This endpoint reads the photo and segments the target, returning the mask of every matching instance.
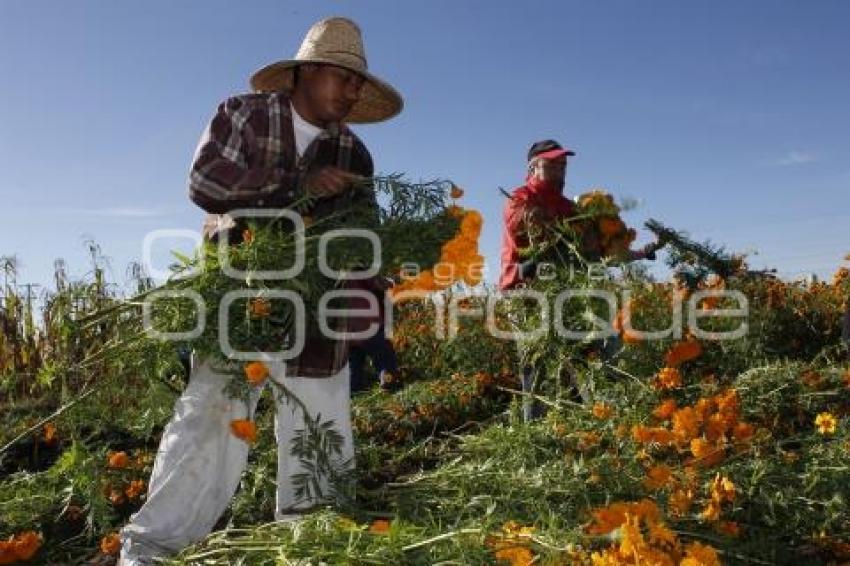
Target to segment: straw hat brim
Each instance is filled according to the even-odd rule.
[[[403,100],[399,92],[387,83],[366,71],[343,64],[336,60],[313,58],[309,60],[285,60],[270,64],[257,71],[250,79],[250,84],[253,90],[259,92],[274,92],[281,91],[292,93],[294,70],[298,65],[313,63],[330,64],[346,68],[359,74],[365,79],[359,99],[345,119],[346,123],[373,123],[387,120],[399,114],[403,107]]]

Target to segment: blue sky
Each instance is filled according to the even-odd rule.
[[[497,271],[502,199],[498,189],[520,185],[529,143],[552,136],[577,151],[568,171],[568,190],[572,195],[597,186],[642,203],[624,218],[638,229],[649,216],[735,251],[753,252],[752,265],[777,268],[786,277],[812,272],[829,276],[850,250],[850,34],[850,2],[724,1],[482,2],[179,1],[151,0],[146,2],[2,0],[0,4],[0,255],[17,254],[21,263],[20,282],[50,284],[53,259],[65,257],[73,275],[83,275],[88,264],[84,238],[94,238],[111,260],[114,281],[124,282],[126,264],[140,257],[145,233],[159,228],[198,229],[204,215],[187,198],[186,174],[198,137],[220,99],[246,90],[248,76],[265,63],[292,57],[311,23],[329,15],[348,15],[363,27],[370,69],[396,86],[407,99],[403,114],[390,122],[357,128],[382,172],[406,172],[412,179],[448,177],[466,189],[465,205],[481,210],[486,220],[481,244],[493,277]]]

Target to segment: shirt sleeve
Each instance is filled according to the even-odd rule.
[[[303,173],[258,165],[259,148],[251,125],[253,120],[268,120],[268,116],[256,116],[260,109],[250,107],[246,102],[236,97],[222,103],[202,135],[194,156],[189,179],[189,194],[192,201],[209,213],[222,214],[238,208],[284,207],[293,203],[300,195]]]

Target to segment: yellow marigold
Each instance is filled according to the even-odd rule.
[[[819,433],[823,435],[830,435],[835,433],[837,422],[837,420],[835,416],[828,412],[821,412],[816,416],[815,423]]]
[[[100,543],[100,549],[103,554],[108,555],[117,555],[121,548],[121,543],[119,535],[116,532],[103,537]]]
[[[733,502],[736,495],[736,488],[733,482],[728,478],[717,473],[712,482],[711,491],[711,498],[719,503],[728,502]]]
[[[672,471],[667,465],[656,465],[647,470],[647,476],[643,481],[643,486],[650,490],[658,490],[663,488],[670,483],[672,476]]]
[[[675,412],[677,408],[677,403],[675,399],[669,398],[662,401],[653,411],[652,415],[661,420],[668,420]]]
[[[255,318],[265,318],[271,315],[271,302],[265,298],[254,298],[249,301],[249,311],[251,316]]]
[[[127,468],[130,462],[129,456],[123,450],[118,452],[111,452],[108,454],[107,463],[109,468],[116,469],[122,469]]]
[[[670,348],[665,355],[665,361],[668,367],[677,367],[684,363],[695,359],[702,355],[702,346],[697,340],[689,339],[677,343]]]
[[[526,546],[514,546],[500,549],[494,552],[494,557],[498,560],[506,562],[511,566],[530,566],[534,561],[534,555]]]
[[[665,367],[657,374],[654,386],[659,389],[671,389],[680,387],[682,384],[682,376],[676,368],[669,367]]]
[[[248,363],[244,367],[244,373],[247,381],[253,385],[260,385],[270,374],[268,366],[262,362],[258,361]]]
[[[685,549],[686,558],[680,564],[680,566],[720,566],[721,564],[717,552],[713,547],[697,542],[691,542]]]
[[[613,409],[608,405],[602,402],[598,402],[593,405],[592,412],[593,416],[600,420],[604,420],[610,417],[613,413]]]
[[[456,185],[452,184],[452,186],[450,192],[450,197],[453,199],[457,199],[461,198],[464,194],[464,190]]]
[[[240,419],[231,421],[231,430],[234,435],[247,443],[252,444],[257,441],[257,427],[253,421],[245,419]]]
[[[720,503],[712,499],[713,500],[709,500],[700,515],[701,518],[706,521],[713,522],[718,521],[721,513],[721,508]]]
[[[391,524],[389,520],[385,519],[376,519],[371,523],[369,528],[369,532],[373,534],[386,534],[389,532]]]

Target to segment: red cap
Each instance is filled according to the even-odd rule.
[[[537,158],[547,159],[548,160],[557,158],[563,156],[572,156],[576,153],[568,149],[564,149],[560,144],[553,140],[545,140],[533,144],[528,153],[528,161]]]

